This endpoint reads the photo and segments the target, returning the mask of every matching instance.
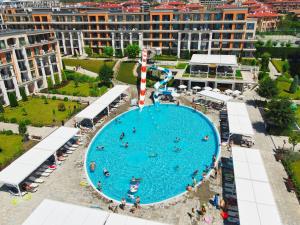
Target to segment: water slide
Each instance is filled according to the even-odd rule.
[[[174,89],[168,89],[166,86],[169,81],[173,78],[173,74],[172,73],[169,69],[152,65],[152,66],[148,68],[151,70],[157,70],[161,72],[165,75],[165,78],[163,80],[156,82],[154,86],[155,90],[153,97],[155,103],[159,102],[159,96],[160,94],[171,95],[174,97],[177,97],[177,93],[175,93]],[[160,87],[165,86],[162,88]]]

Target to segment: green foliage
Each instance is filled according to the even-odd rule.
[[[294,123],[296,120],[295,112],[290,107],[292,103],[289,99],[285,98],[281,98],[279,99],[272,99],[267,105],[268,110],[265,114],[268,124],[278,129],[279,130],[284,130],[291,127]]]
[[[66,70],[66,67],[64,61],[62,61],[62,64],[63,70]]]
[[[65,104],[61,102],[60,102],[57,107],[59,112],[60,110],[61,112],[66,110]]]
[[[135,57],[139,54],[140,50],[139,46],[134,44],[130,45],[128,45],[125,50],[126,54],[128,57],[129,58],[137,58]]]
[[[296,192],[299,197],[300,195],[300,153],[298,152],[289,152],[285,154],[283,159],[282,162],[289,176],[292,180],[296,188]]]
[[[108,46],[106,46],[103,50],[104,54],[109,57],[112,57],[114,52],[114,49],[112,47]]]
[[[26,134],[27,130],[27,129],[25,121],[20,121],[18,125],[18,130],[20,135],[24,136]]]
[[[296,93],[296,92],[298,89],[298,82],[299,84],[298,76],[296,75],[293,80],[293,81],[290,86],[289,91],[291,93]]]
[[[256,50],[256,57],[261,57],[262,54],[266,52],[268,52],[271,56],[273,58],[286,58],[299,57],[300,47],[291,47],[293,48],[285,47],[266,47],[262,46],[264,47],[257,47]]]
[[[4,113],[4,108],[1,101],[0,102],[0,113]]]
[[[122,51],[120,49],[116,49],[115,52],[115,57],[119,58],[123,58],[124,57]]]
[[[291,47],[291,42],[289,40],[286,44],[286,47],[289,48]]]
[[[55,95],[54,97],[53,95],[52,100],[56,100],[57,99]]]
[[[264,46],[264,42],[262,40],[258,40],[255,44],[256,47],[260,47]]]
[[[105,63],[102,68],[101,68],[99,72],[99,76],[100,80],[101,80],[105,83],[110,84],[113,77],[113,72],[112,68],[108,66]]]
[[[269,39],[265,44],[266,47],[272,47],[272,40]]]
[[[242,78],[242,74],[240,70],[236,70],[236,72],[235,76],[238,78]]]
[[[261,71],[260,73],[259,71],[258,80],[262,80],[268,77],[269,77],[269,73],[267,72]]]
[[[54,75],[55,85],[59,85],[61,83],[59,77],[58,73],[54,73]]]
[[[64,97],[63,101],[64,100],[66,102],[69,100],[68,97]]]
[[[276,82],[271,79],[270,77],[267,77],[263,79],[259,82],[259,87],[257,91],[260,96],[267,98],[272,98],[278,95],[278,89],[276,85]]]
[[[268,53],[266,52],[262,54],[261,59],[261,70],[264,71],[269,71],[269,67],[268,67],[270,59],[270,56],[272,56]]]
[[[154,58],[154,60],[171,61],[177,61],[177,56],[173,55],[155,55]]]
[[[186,68],[188,64],[186,63],[179,63],[176,65],[176,69],[185,69]]]
[[[23,101],[28,101],[28,98],[26,94],[25,89],[24,87],[20,87],[19,90],[20,90],[20,94],[22,98]]]
[[[10,123],[17,123],[17,119],[14,117],[10,119]]]
[[[9,100],[10,104],[10,107],[17,107],[19,105],[17,99],[15,92],[9,92],[8,95]]]
[[[116,79],[125,83],[136,85],[137,83],[137,77],[135,77],[133,73],[133,69],[136,63],[134,62],[122,62],[119,69]]]
[[[300,134],[297,132],[291,132],[289,136],[288,142],[291,144],[292,144],[293,148],[292,150],[294,151],[295,147],[300,141]]]
[[[61,70],[62,81],[66,81],[67,79],[66,73],[65,72],[65,68],[62,72]]]
[[[288,61],[284,61],[283,65],[282,66],[282,72],[284,73],[289,71],[290,67]]]
[[[52,77],[47,77],[47,81],[48,87],[49,90],[53,88],[53,82],[51,78]]]
[[[183,51],[182,52],[182,58],[185,59],[189,60],[191,57],[191,55],[189,51],[187,50]]]
[[[89,46],[85,46],[84,49],[86,54],[90,57],[92,54],[93,53],[91,48]]]
[[[84,69],[98,74],[99,72],[99,71],[104,64],[106,64],[112,68],[114,67],[115,61],[105,60],[86,59],[85,59],[63,59],[63,60],[67,66],[71,66],[73,67],[80,66]]]
[[[243,66],[244,65],[254,66],[258,64],[258,61],[254,58],[242,58],[240,62]]]
[[[44,104],[48,104],[48,102],[47,98],[44,98]]]

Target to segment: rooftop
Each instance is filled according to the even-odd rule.
[[[233,66],[237,66],[237,57],[234,55],[215,55],[197,54],[193,54],[193,55],[190,61],[190,64],[205,64],[203,65],[211,64],[224,65]]]

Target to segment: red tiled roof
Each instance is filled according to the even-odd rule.
[[[185,5],[185,3],[184,2],[176,1],[172,1],[174,2],[169,2],[168,5]]]
[[[272,12],[256,12],[252,13],[249,13],[248,16],[250,18],[256,18],[271,17],[276,17],[280,16],[276,13]]]
[[[187,8],[202,8],[203,6],[201,4],[197,3],[191,3],[184,6]]]
[[[98,7],[101,8],[109,9],[110,8],[121,8],[123,7],[119,4],[111,3],[102,3],[98,4]]]
[[[159,5],[153,8],[156,9],[158,9],[165,10],[163,9],[168,10],[178,9],[174,6],[173,6],[166,4],[163,4]]]
[[[123,9],[127,12],[140,12],[141,8],[139,7],[127,7]]]

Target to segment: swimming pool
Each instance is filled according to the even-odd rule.
[[[114,200],[119,201],[124,197],[128,203],[133,202],[128,196],[131,185],[130,181],[132,177],[141,178],[137,192],[132,194],[141,197],[141,204],[150,204],[160,202],[183,193],[186,189],[187,184],[193,184],[192,175],[195,170],[199,171],[196,177],[198,183],[202,178],[202,172],[206,167],[211,165],[213,156],[219,154],[219,136],[214,126],[206,116],[188,107],[165,104],[144,107],[142,111],[138,109],[132,110],[125,113],[114,119],[99,131],[90,144],[86,156],[85,167],[88,178],[95,189],[99,180],[102,184],[102,192],[105,196]],[[96,168],[94,172],[90,172],[90,162],[96,162]],[[109,177],[104,176],[103,171],[105,167],[110,173]],[[206,135],[210,136],[208,142],[202,139]],[[120,134],[124,132],[124,138],[120,141]],[[104,146],[103,150],[97,149],[97,146]],[[128,142],[128,148],[124,147],[126,142]],[[133,131],[135,127],[136,132]]]

